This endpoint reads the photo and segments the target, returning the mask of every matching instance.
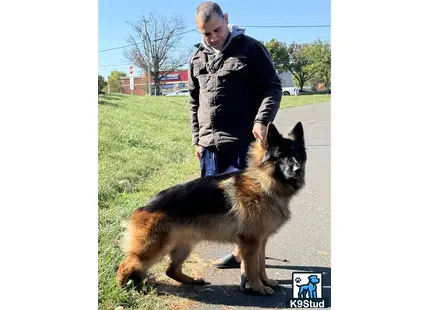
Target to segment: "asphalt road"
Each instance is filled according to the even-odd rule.
[[[220,270],[211,267],[206,271],[205,278],[211,285],[200,287],[182,286],[178,293],[199,303],[191,309],[267,309],[286,308],[287,298],[292,298],[292,272],[323,272],[323,296],[328,302],[327,306],[331,305],[331,278],[330,183],[330,103],[319,103],[310,105],[280,110],[275,120],[275,124],[282,134],[286,134],[299,120],[303,123],[308,154],[306,185],[300,194],[294,198],[291,204],[292,217],[282,228],[279,232],[270,239],[267,245],[266,255],[272,259],[266,259],[266,265],[268,276],[278,281],[280,285],[273,296],[251,296],[243,294],[239,288],[240,269]],[[228,253],[233,249],[233,245],[223,245],[206,243],[198,246],[196,252],[205,260],[214,260]]]

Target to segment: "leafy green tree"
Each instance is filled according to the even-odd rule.
[[[307,55],[312,61],[311,68],[315,73],[314,82],[323,83],[328,90],[331,85],[331,47],[330,42],[323,42],[320,40],[316,40],[309,45],[307,51]]]
[[[110,86],[110,92],[114,92],[119,93],[121,92],[121,84],[120,77],[125,77],[126,75],[126,73],[118,71],[114,70],[116,71],[111,71],[111,73],[108,78],[108,83]]]
[[[98,93],[100,94],[103,89],[107,84],[103,76],[99,75],[98,76]]]
[[[300,44],[293,42],[288,48],[289,59],[288,66],[288,70],[292,72],[295,81],[301,89],[299,90],[303,90],[303,87],[306,83],[314,78],[316,74],[315,69],[312,65],[312,60],[310,57],[308,49],[310,44]]]
[[[288,67],[289,59],[288,49],[287,45],[283,42],[278,41],[274,38],[265,44],[265,45],[271,56],[273,60],[276,69],[279,73],[283,72],[288,71]]]

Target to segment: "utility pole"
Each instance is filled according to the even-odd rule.
[[[149,36],[147,30],[147,25],[146,25],[148,21],[146,20],[144,20],[144,31],[145,35],[142,38],[143,42],[145,46],[147,60],[148,84],[148,95],[151,96],[151,67],[150,48],[150,43]]]

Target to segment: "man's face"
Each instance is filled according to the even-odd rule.
[[[228,15],[224,13],[224,17],[221,17],[216,14],[213,14],[210,19],[206,23],[202,21],[199,17],[196,17],[196,21],[197,27],[201,33],[206,44],[211,46],[218,50],[221,50],[224,44],[227,39],[229,34],[228,23]]]

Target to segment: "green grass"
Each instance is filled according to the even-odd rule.
[[[145,303],[149,309],[163,308],[163,304],[152,293],[144,297],[138,294],[117,289],[115,285],[115,269],[120,263],[122,256],[119,245],[122,222],[127,219],[133,210],[148,201],[151,196],[162,189],[184,181],[199,170],[198,162],[192,157],[194,149],[191,142],[189,117],[186,98],[148,97],[116,95],[104,95],[99,97],[99,118],[98,122],[99,146],[99,188],[98,192],[99,202],[99,219],[98,223],[99,235],[99,304],[101,309],[111,309],[116,306],[137,307],[145,310]],[[131,186],[125,188],[118,183],[123,180],[127,180]]]
[[[172,296],[158,296],[154,289],[145,295],[136,292],[117,289],[115,279],[115,269],[123,258],[120,248],[120,237],[123,225],[133,210],[144,204],[157,192],[172,185],[197,177],[199,173],[199,164],[193,155],[194,151],[191,141],[191,135],[188,104],[188,97],[146,97],[115,94],[99,95],[98,144],[99,187],[98,192],[98,243],[99,309],[113,309],[120,305],[128,309],[174,309],[186,305],[186,300]],[[311,96],[283,96],[281,108],[291,107],[330,100],[329,95],[313,95]],[[160,264],[154,267],[156,275],[163,275],[164,264]],[[205,268],[203,264],[196,265]],[[124,186],[125,181],[128,185]]]
[[[281,102],[281,109],[295,107],[310,104],[322,102],[327,102],[331,100],[331,95],[325,94],[314,94],[310,95],[288,96],[283,96]]]

